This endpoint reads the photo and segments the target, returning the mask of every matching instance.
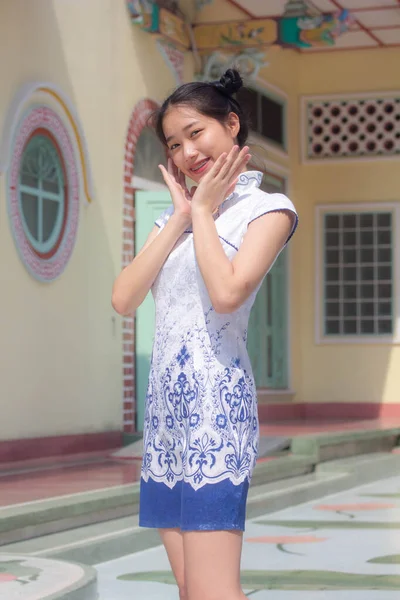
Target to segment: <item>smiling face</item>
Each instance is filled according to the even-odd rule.
[[[212,166],[222,153],[229,153],[236,141],[240,128],[239,117],[231,112],[225,125],[213,118],[203,115],[193,108],[185,105],[173,105],[168,108],[163,120],[163,130],[171,158],[178,169],[195,182],[199,182],[202,177]]]

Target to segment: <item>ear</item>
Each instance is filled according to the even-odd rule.
[[[236,138],[240,130],[240,122],[239,117],[236,113],[232,112],[230,112],[228,116],[227,125],[227,126],[231,133],[233,139],[237,139]]]

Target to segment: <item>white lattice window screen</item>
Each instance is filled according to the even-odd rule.
[[[400,92],[382,97],[328,98],[308,99],[304,105],[303,119],[306,123],[306,129],[304,133],[306,137],[306,158],[310,160],[388,156],[400,155]]]
[[[323,270],[324,304],[323,324],[325,336],[374,336],[391,335],[393,331],[393,232],[394,216],[391,211],[373,212],[366,212],[325,213],[323,217]]]

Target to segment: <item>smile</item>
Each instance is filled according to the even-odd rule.
[[[208,158],[202,161],[203,162],[198,163],[189,170],[195,173],[200,173],[204,170],[210,159]]]

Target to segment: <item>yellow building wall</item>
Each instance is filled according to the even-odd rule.
[[[300,217],[300,226],[289,247],[289,265],[290,295],[289,300],[290,328],[289,341],[290,387],[296,394],[279,397],[281,402],[312,403],[320,402],[399,403],[400,385],[396,365],[400,357],[400,350],[397,345],[379,344],[317,344],[315,331],[316,289],[315,255],[317,251],[315,235],[315,207],[320,204],[400,201],[399,158],[387,161],[363,162],[349,161],[336,164],[327,162],[316,165],[301,164],[301,113],[300,100],[303,95],[345,94],[371,92],[376,93],[400,89],[400,48],[306,53],[271,46],[265,56],[268,65],[260,71],[254,84],[267,92],[280,93],[286,97],[288,114],[288,157],[268,146],[264,149],[256,148],[257,164],[262,165],[264,160],[267,169],[282,174],[283,170],[288,170],[288,194],[297,207]],[[242,11],[222,0],[215,0],[196,14],[196,23],[215,22],[248,18]],[[277,402],[278,396],[262,394],[262,401]]]
[[[293,263],[294,281],[292,302],[298,305],[292,336],[297,375],[295,379],[296,401],[305,402],[348,402],[392,404],[400,401],[400,380],[397,366],[400,359],[400,349],[397,345],[385,344],[316,344],[314,323],[316,309],[315,290],[316,286],[315,255],[317,251],[315,235],[315,207],[320,204],[378,202],[400,202],[399,159],[369,162],[346,161],[341,163],[299,164],[299,145],[296,150],[297,159],[293,171],[293,191],[300,214],[300,226],[294,241]],[[400,90],[400,48],[387,49],[325,53],[302,56],[299,63],[298,80],[298,95],[370,93]],[[336,416],[340,417],[340,407]]]
[[[0,317],[1,410],[0,441],[43,436],[122,430],[122,319],[113,312],[110,300],[112,283],[121,267],[122,239],[123,163],[129,119],[136,104],[145,96],[159,102],[176,84],[157,48],[155,39],[131,24],[124,2],[112,0],[88,0],[76,2],[14,0],[0,5],[0,35],[2,50],[0,54],[1,91],[0,98],[0,133],[4,128],[4,122],[13,96],[23,84],[29,81],[48,81],[56,84],[68,95],[81,119],[87,143],[95,189],[95,200],[88,206],[82,194],[78,233],[75,248],[66,269],[59,279],[50,283],[38,283],[27,271],[20,260],[12,237],[6,206],[6,175],[0,175],[0,276],[2,295]],[[186,63],[190,79],[191,59]]]
[[[78,234],[72,257],[60,279],[46,285],[31,278],[20,260],[12,238],[6,207],[6,175],[0,175],[0,280],[2,284],[2,310],[0,314],[1,407],[0,440],[115,430],[122,430],[122,319],[113,312],[110,301],[111,284],[121,267],[124,146],[128,124],[135,105],[145,96],[159,102],[175,87],[175,81],[158,50],[155,39],[130,23],[124,2],[90,0],[71,2],[14,0],[0,5],[0,38],[7,51],[0,53],[1,92],[0,97],[0,133],[12,98],[22,84],[33,80],[54,82],[69,96],[79,114],[86,137],[95,188],[94,202],[88,206],[82,196]],[[291,382],[296,402],[397,402],[400,388],[396,371],[400,348],[386,345],[316,345],[314,327],[315,299],[315,208],[316,204],[399,200],[398,161],[364,163],[302,165],[300,161],[300,96],[310,94],[336,94],[391,90],[400,88],[399,49],[302,55],[290,50],[271,49],[267,54],[269,65],[260,71],[256,85],[286,94],[288,105],[288,157],[269,148],[260,155],[279,170],[289,171],[288,195],[294,200],[300,215],[300,227],[290,246],[290,348]],[[204,9],[203,21],[240,17],[236,9],[221,13],[221,1]],[[193,56],[186,55],[185,80],[194,78]]]

